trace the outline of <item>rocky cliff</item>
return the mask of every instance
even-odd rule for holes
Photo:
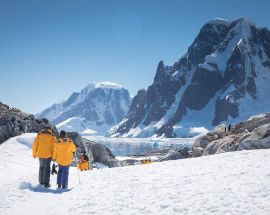
[[[1,103],[0,104],[0,143],[4,142],[6,140],[11,137],[13,137],[19,135],[23,133],[29,133],[33,132],[37,133],[46,125],[50,125],[50,122],[46,119],[45,118],[41,119],[35,119],[34,115],[28,114],[23,112],[18,109],[9,107],[8,105]],[[56,129],[54,127],[54,131],[55,135],[59,135]]]

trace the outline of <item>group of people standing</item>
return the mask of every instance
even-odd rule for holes
[[[225,124],[225,129],[224,127],[225,130],[225,134],[227,132],[231,132],[231,124],[229,124],[228,128]]]
[[[66,131],[61,131],[58,140],[54,135],[50,126],[46,126],[42,131],[38,133],[32,146],[32,156],[35,158],[39,158],[39,184],[45,187],[50,187],[51,162],[52,161],[57,163],[59,167],[57,178],[57,184],[58,188],[67,189],[68,185],[69,168],[73,162],[75,155],[76,149],[75,145],[71,139],[67,137]],[[79,162],[77,167],[81,170],[88,170],[89,168],[88,159],[87,155],[82,155]]]

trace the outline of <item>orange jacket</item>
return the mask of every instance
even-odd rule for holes
[[[53,160],[56,160],[57,163],[62,166],[68,166],[72,164],[73,160],[73,153],[77,152],[76,151],[76,147],[72,140],[68,138],[61,138],[57,141],[53,154]]]
[[[38,133],[32,146],[32,155],[35,159],[35,157],[42,158],[50,158],[53,156],[53,152],[56,141],[56,137],[52,134],[52,131],[48,129],[45,129]]]
[[[77,166],[78,169],[82,171],[85,170],[89,170],[89,165],[88,161],[82,161],[84,162],[80,161]]]

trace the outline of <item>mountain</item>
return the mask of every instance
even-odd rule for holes
[[[76,131],[82,134],[87,135],[97,134],[98,135],[105,135],[108,129],[112,126],[121,121],[128,111],[131,101],[130,95],[128,91],[119,85],[111,82],[102,82],[100,83],[90,83],[83,89],[79,93],[75,92],[65,101],[61,103],[55,104],[44,110],[40,113],[36,115],[36,117],[49,119],[59,130]]]
[[[208,22],[203,26],[194,41],[183,56],[173,66],[166,66],[163,62],[159,62],[153,84],[146,89],[139,90],[133,101],[126,117],[116,126],[110,132],[111,136],[141,137],[158,136],[174,137],[179,136],[185,137],[196,133],[204,127],[210,129],[221,123],[234,123],[245,119],[254,114],[269,112],[270,99],[270,33],[268,29],[264,28],[258,28],[255,24],[245,17],[242,17],[232,21],[220,19],[215,19]]]

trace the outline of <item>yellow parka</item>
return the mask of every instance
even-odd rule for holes
[[[78,169],[82,171],[87,170],[89,170],[89,162],[87,161],[82,161],[84,162],[79,162],[77,166]]]
[[[148,164],[152,163],[152,161],[147,159],[143,160],[142,161],[143,164]]]
[[[68,166],[72,164],[73,160],[73,153],[77,152],[76,151],[76,147],[72,140],[68,138],[60,138],[57,142],[55,148],[54,147],[53,160],[55,160],[59,165],[64,166]]]
[[[45,129],[38,133],[32,146],[32,155],[35,159],[35,157],[42,158],[52,158],[55,145],[56,141],[56,137],[53,135],[51,130],[49,129]]]

